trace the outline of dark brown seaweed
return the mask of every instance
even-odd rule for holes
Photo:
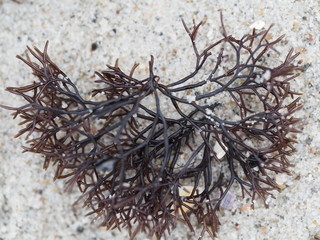
[[[217,213],[222,200],[236,182],[243,193],[252,196],[252,202],[257,196],[265,201],[268,196],[273,197],[272,190],[281,190],[273,178],[274,173],[289,173],[290,162],[287,157],[295,151],[293,133],[300,132],[294,127],[299,120],[292,115],[300,108],[299,94],[290,88],[290,81],[298,76],[301,69],[294,61],[298,55],[291,50],[278,66],[272,67],[265,63],[267,54],[276,52],[274,47],[283,39],[266,40],[270,29],[253,32],[237,39],[228,34],[222,20],[222,38],[201,50],[197,47],[196,37],[203,23],[194,24],[190,29],[183,20],[183,25],[190,38],[196,59],[195,68],[183,78],[164,85],[154,71],[154,58],[149,61],[149,75],[144,79],[134,78],[135,64],[129,74],[124,72],[116,64],[104,71],[96,72],[98,87],[92,91],[92,101],[81,96],[77,87],[57,65],[48,56],[48,42],[42,51],[37,48],[27,50],[37,62],[28,57],[17,57],[30,67],[37,79],[34,83],[21,87],[7,87],[8,91],[24,98],[25,104],[19,107],[1,107],[14,111],[14,117],[20,116],[22,128],[15,137],[25,134],[33,137],[26,141],[25,151],[37,153],[45,156],[44,169],[53,164],[56,170],[55,179],[67,178],[67,189],[72,189],[76,184],[82,193],[80,200],[93,210],[87,214],[94,214],[108,229],[127,228],[132,239],[140,232],[145,232],[150,236],[154,235],[159,239],[168,236],[178,220],[182,221],[194,232],[191,214],[202,227],[201,237],[207,232],[212,238],[216,235],[219,224]],[[206,104],[207,100],[224,92],[237,118],[225,119],[214,113],[223,103],[217,101]],[[211,71],[199,79],[198,74],[204,67],[210,58]],[[166,105],[170,105],[177,117],[166,117],[169,107],[162,104],[163,99],[167,99]],[[198,90],[207,84],[213,86],[211,91]],[[225,62],[230,65],[221,73],[220,69]],[[196,90],[195,96],[191,94],[190,90]],[[150,102],[154,102],[155,107],[150,107]]]

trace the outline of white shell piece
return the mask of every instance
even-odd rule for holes
[[[233,208],[233,203],[235,199],[235,195],[232,192],[228,191],[225,196],[222,200],[221,203],[221,207],[225,209],[229,209],[229,210]]]
[[[250,28],[253,29],[253,28],[259,30],[260,30],[265,26],[265,22],[261,21],[263,20],[259,20],[250,25]]]
[[[130,184],[126,182],[122,184],[123,187],[128,188],[130,187]]]
[[[259,171],[259,168],[258,167],[254,167],[253,170],[255,171]]]
[[[215,149],[213,149],[216,154],[217,158],[220,159],[224,157],[226,153],[222,147],[220,146],[219,142],[216,142],[214,148]],[[227,148],[224,144],[224,148],[227,149]]]

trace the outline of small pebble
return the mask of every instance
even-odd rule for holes
[[[97,43],[92,43],[91,48],[92,51],[95,51],[98,47]]]
[[[82,233],[84,231],[84,227],[80,226],[78,226],[76,230],[78,231],[76,232]]]

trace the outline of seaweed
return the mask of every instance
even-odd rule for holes
[[[199,30],[205,21],[189,26],[182,20],[183,25],[190,39],[195,57],[195,66],[185,77],[165,84],[154,71],[154,57],[150,58],[148,74],[144,79],[134,78],[138,64],[134,64],[129,74],[122,71],[117,63],[103,71],[96,72],[97,83],[90,100],[82,96],[78,88],[48,56],[48,41],[42,51],[35,47],[27,49],[37,63],[27,54],[25,58],[16,56],[31,68],[36,79],[32,84],[21,87],[7,87],[8,91],[23,98],[25,104],[19,107],[0,106],[13,112],[13,116],[22,119],[19,125],[23,126],[16,136],[26,135],[26,145],[24,151],[44,155],[44,169],[52,165],[56,170],[54,179],[66,179],[66,189],[71,190],[76,185],[82,193],[79,199],[101,223],[109,229],[127,228],[132,239],[141,231],[158,239],[168,237],[178,221],[184,223],[194,232],[194,220],[202,227],[200,238],[207,232],[214,239],[219,226],[218,211],[222,202],[232,187],[239,186],[243,196],[250,195],[253,203],[256,197],[266,201],[268,197],[274,197],[274,190],[281,191],[274,179],[274,173],[290,173],[288,168],[292,166],[288,158],[294,152],[295,134],[300,131],[295,127],[299,119],[292,115],[301,108],[299,93],[290,89],[290,82],[298,76],[303,69],[294,60],[298,57],[291,49],[283,61],[272,68],[267,62],[269,54],[278,52],[274,47],[283,39],[283,35],[273,41],[268,38],[272,24],[268,29],[260,31],[254,30],[238,39],[227,33],[221,16],[221,38],[200,50],[196,41]],[[218,114],[225,110],[232,114]]]

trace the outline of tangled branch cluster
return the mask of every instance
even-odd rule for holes
[[[248,194],[254,199],[258,196],[264,200],[279,188],[273,177],[272,173],[288,173],[289,164],[287,157],[295,151],[293,133],[299,131],[293,127],[299,120],[291,115],[301,107],[298,94],[290,89],[290,81],[296,77],[301,68],[292,62],[298,56],[291,50],[283,62],[275,67],[261,65],[269,52],[276,52],[275,45],[281,41],[282,37],[272,41],[267,39],[270,28],[259,32],[255,31],[238,39],[228,35],[222,21],[222,38],[202,50],[198,49],[196,39],[199,29],[204,23],[195,24],[190,28],[183,22],[191,41],[196,60],[195,67],[189,75],[168,84],[163,84],[154,72],[154,58],[149,61],[149,75],[144,79],[134,78],[136,63],[129,74],[122,71],[117,64],[95,74],[100,78],[96,82],[103,86],[92,91],[93,100],[87,100],[80,95],[77,87],[47,55],[48,42],[42,52],[38,48],[28,49],[38,63],[33,62],[29,56],[20,59],[32,69],[37,81],[28,86],[6,88],[9,92],[23,97],[25,104],[19,107],[1,106],[14,112],[14,117],[20,116],[22,128],[16,137],[25,134],[34,138],[27,140],[26,151],[45,155],[44,169],[51,164],[56,168],[55,179],[67,178],[67,189],[77,185],[82,193],[80,199],[93,210],[88,214],[94,214],[106,228],[128,228],[131,238],[142,231],[159,238],[167,236],[178,220],[184,222],[193,232],[192,215],[203,228],[201,236],[206,232],[215,237],[219,223],[217,213],[221,202],[235,182],[240,186],[243,195]],[[222,104],[216,97],[223,93],[228,102],[223,107],[233,110],[236,120],[220,117],[217,113]],[[199,81],[198,74],[209,61],[211,71]],[[176,118],[166,117],[170,104]]]

